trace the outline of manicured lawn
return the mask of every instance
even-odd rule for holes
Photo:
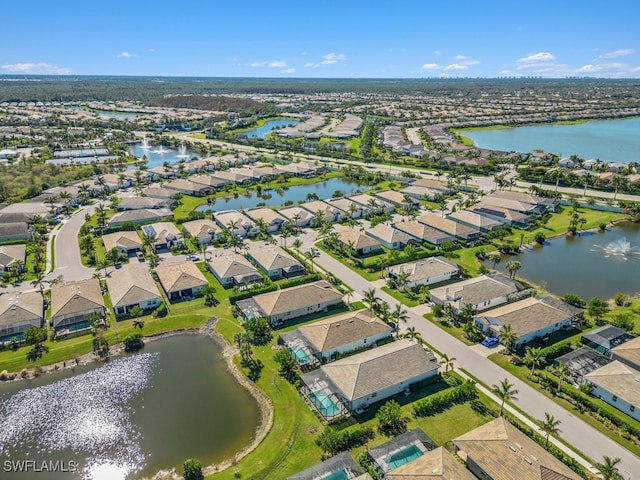
[[[410,298],[406,293],[401,291],[397,289],[390,288],[385,286],[380,289],[382,290],[394,298],[398,301],[409,307],[415,307],[421,303],[417,300],[418,295],[416,295],[416,299]]]
[[[454,326],[451,322],[444,318],[438,318],[432,313],[428,313],[424,315],[424,318],[459,340],[468,345],[474,345],[474,343],[467,339],[463,332],[462,328]]]

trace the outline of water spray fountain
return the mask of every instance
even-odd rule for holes
[[[187,153],[187,147],[183,144],[181,144],[179,148],[179,153],[177,156],[177,158],[182,159],[186,159],[190,156]]]
[[[629,241],[624,236],[604,246],[594,245],[591,251],[604,253],[605,258],[616,257],[626,260],[630,258],[640,259],[640,247],[632,247]]]

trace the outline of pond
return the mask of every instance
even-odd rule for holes
[[[507,274],[505,266],[507,262],[514,260],[521,261],[522,267],[516,275],[537,285],[542,286],[557,296],[573,293],[588,301],[592,296],[610,300],[618,291],[632,296],[640,292],[640,223],[625,222],[601,232],[591,231],[581,233],[575,236],[561,236],[547,240],[544,246],[537,246],[516,256],[503,257],[497,269]],[[487,261],[484,265],[492,269],[493,264]]]
[[[194,157],[199,157],[199,153],[180,147],[182,148],[177,150],[157,145],[151,145],[146,143],[132,145],[129,150],[132,156],[142,159],[145,156],[147,160],[146,167],[151,168],[164,165],[165,162],[172,164],[177,163],[181,160],[189,161]]]
[[[265,138],[267,134],[271,133],[272,130],[289,126],[296,126],[299,122],[295,120],[291,119],[280,119],[278,120],[272,120],[268,121],[260,127],[253,129],[244,131],[238,134],[251,138]]]
[[[312,194],[316,194],[319,199],[330,199],[336,191],[342,192],[344,196],[352,195],[364,188],[361,184],[342,178],[332,178],[327,180],[311,184],[292,186],[285,190],[281,189],[273,189],[263,192],[261,196],[252,191],[249,196],[240,195],[236,198],[232,196],[217,199],[213,204],[203,204],[196,208],[197,211],[205,211],[240,210],[257,207],[259,203],[263,203],[267,206],[281,206],[287,201],[292,201],[293,205],[297,205],[299,201],[306,201],[307,195]]]
[[[180,334],[149,342],[140,353],[116,359],[102,366],[94,364],[76,367],[75,372],[67,370],[29,380],[0,385],[0,464],[7,465],[8,461],[31,459],[38,463],[58,461],[67,468],[77,465],[76,471],[41,474],[43,478],[109,480],[150,477],[159,471],[174,468],[181,474],[184,460],[191,457],[199,458],[205,465],[228,459],[250,443],[260,420],[257,402],[229,373],[219,345],[208,337],[192,334]],[[11,472],[10,479],[33,479],[36,475],[32,471],[21,473]]]

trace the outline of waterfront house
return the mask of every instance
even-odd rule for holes
[[[8,292],[0,296],[0,344],[9,341],[14,337],[21,340],[26,329],[33,326],[38,328],[42,327],[44,320],[44,301],[41,292]]]
[[[192,220],[194,221],[185,222],[181,225],[186,235],[190,237],[195,244],[200,245],[209,245],[212,241],[217,240],[222,232],[222,230],[213,220],[205,219]]]
[[[530,297],[491,310],[474,318],[474,324],[483,331],[485,335],[497,337],[506,325],[510,325],[513,332],[518,338],[513,346],[517,347],[550,334],[561,329],[569,329],[574,318],[570,313],[552,306],[537,298]]]
[[[585,379],[585,375],[607,364],[612,360],[607,357],[590,348],[585,346],[558,357],[554,361],[555,365],[562,363],[567,367],[571,381],[575,385],[580,385],[584,383]]]
[[[451,304],[456,312],[460,312],[466,304],[471,304],[476,311],[483,311],[508,302],[509,296],[519,290],[515,282],[500,274],[490,274],[488,275],[483,275],[458,282],[446,286],[435,288],[430,290],[430,298],[432,302],[441,305]]]
[[[470,471],[479,479],[509,480],[513,479],[530,480],[548,480],[552,479],[573,480],[581,480],[579,476],[563,463],[523,433],[502,416],[453,440],[457,456],[463,460]]]
[[[437,375],[439,366],[432,352],[427,352],[421,344],[408,339],[401,339],[324,365],[300,377],[302,392],[318,410],[324,418],[329,419],[344,415],[349,412],[359,413],[373,403],[382,401],[398,393],[409,392],[412,385]]]
[[[605,325],[581,336],[581,342],[586,345],[602,354],[606,354],[614,348],[625,343],[635,337],[626,331],[612,325]]]
[[[298,473],[288,477],[287,480],[310,480],[333,479],[342,479],[373,480],[368,474],[364,474],[361,468],[353,459],[349,452],[346,451],[329,458]]]
[[[288,253],[278,246],[272,245],[258,245],[253,245],[247,251],[247,256],[252,260],[272,279],[291,278],[303,275],[305,274],[305,269],[301,263]]]
[[[264,317],[274,326],[280,325],[290,320],[304,316],[327,311],[332,308],[343,306],[342,294],[324,280],[311,283],[257,295],[251,298],[238,301],[236,305],[240,313],[245,320],[257,317]]]
[[[520,228],[526,228],[534,221],[534,217],[530,215],[511,209],[502,207],[498,205],[489,204],[483,200],[472,206],[469,210],[471,211],[502,223],[508,225]]]
[[[78,329],[87,330],[92,327],[88,320],[104,319],[106,308],[100,283],[96,277],[90,279],[72,282],[56,283],[51,288],[51,318],[53,327],[58,336]]]
[[[244,286],[262,282],[263,278],[260,274],[255,266],[241,254],[231,251],[226,250],[221,253],[210,257],[206,261],[207,267],[214,275],[224,287],[237,286]]]
[[[392,225],[393,228],[408,235],[418,242],[426,242],[436,246],[446,242],[455,242],[455,237],[434,228],[423,223],[412,220],[397,222]]]
[[[380,242],[385,248],[396,250],[400,250],[410,243],[415,243],[416,241],[413,237],[402,231],[381,223],[367,230],[366,229],[365,234],[370,237]]]
[[[337,358],[347,353],[374,346],[380,341],[392,337],[393,327],[374,316],[368,309],[356,310],[304,325],[295,330],[281,334],[281,341],[294,355],[299,363],[303,365],[314,360],[318,362]]]
[[[405,288],[413,288],[422,285],[430,285],[449,280],[459,274],[459,268],[455,263],[451,262],[443,257],[439,256],[437,257],[430,257],[414,261],[392,266],[387,268],[387,276],[397,281],[404,274],[408,275],[406,283],[404,285]]]
[[[430,451],[437,447],[437,444],[422,431],[419,427],[399,435],[381,444],[366,450],[371,459],[371,463],[380,478],[387,479],[395,473],[397,468],[401,465],[406,465],[416,461],[426,455]],[[464,469],[461,464],[460,468]]]
[[[628,365],[629,366],[636,369],[640,369],[640,337],[637,337],[626,342],[611,349],[610,352],[612,359],[617,360]]]
[[[161,264],[156,267],[156,272],[159,282],[166,293],[170,301],[185,299],[190,299],[198,295],[200,292],[208,283],[206,279],[194,262],[189,261],[185,262]]]
[[[585,376],[587,383],[592,386],[592,394],[614,407],[638,421],[640,421],[640,370],[633,368],[628,365],[616,360],[591,372]]]
[[[337,238],[344,246],[353,248],[357,256],[363,256],[381,252],[382,248],[381,242],[359,230],[353,229],[347,229],[337,233]]]
[[[121,231],[102,235],[102,241],[106,252],[110,252],[114,249],[116,249],[122,254],[129,255],[135,255],[135,253],[142,250],[143,245],[137,231]]]
[[[161,301],[161,297],[155,282],[147,268],[141,267],[130,267],[130,268],[114,270],[106,280],[115,315],[118,316],[127,315],[135,305],[147,312],[160,306]]]
[[[384,480],[477,480],[476,477],[447,450],[443,447],[438,447],[423,454],[414,460],[408,462],[392,470],[385,474]]]

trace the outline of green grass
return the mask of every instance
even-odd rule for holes
[[[428,313],[424,315],[424,318],[467,345],[474,345],[474,343],[467,339],[463,332],[462,328],[454,326],[451,322],[444,318],[438,318],[432,313]]]
[[[421,304],[417,299],[411,298],[404,292],[397,289],[390,288],[384,285],[381,289],[388,294],[398,301],[409,307],[414,307]]]

